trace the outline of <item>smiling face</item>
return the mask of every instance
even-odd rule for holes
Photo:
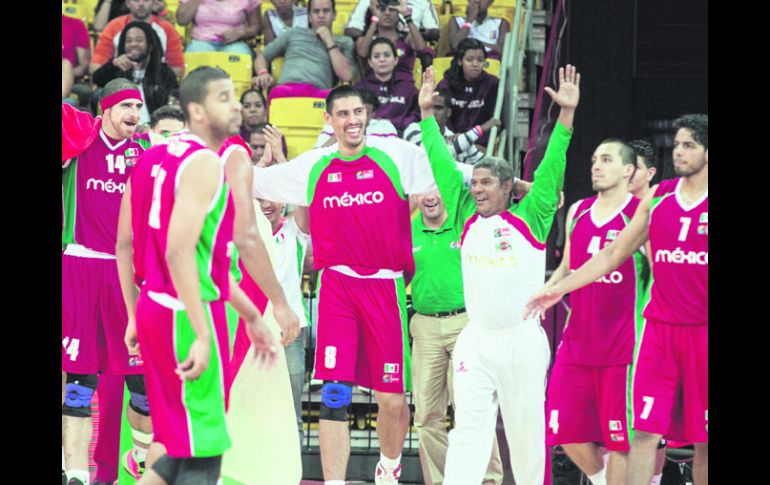
[[[492,173],[491,169],[484,167],[480,168],[474,168],[471,181],[471,191],[478,211],[481,216],[488,217],[500,213],[509,207],[513,181],[508,179],[501,184],[500,179]]]
[[[149,48],[147,39],[144,31],[137,27],[132,27],[126,32],[125,41],[125,53],[129,59],[135,62],[142,63],[147,57]]]
[[[438,190],[430,193],[415,196],[415,201],[422,215],[425,222],[433,226],[440,226],[446,219],[446,208]]]
[[[366,109],[363,104],[362,99],[358,96],[346,96],[334,100],[332,105],[331,114],[325,112],[324,115],[325,122],[333,127],[335,135],[340,147],[350,151],[357,151],[364,142],[364,130],[366,125],[367,119]]]
[[[270,222],[273,230],[275,231],[280,224],[282,213],[285,204],[283,204],[262,199],[256,199],[259,203],[261,211]]]

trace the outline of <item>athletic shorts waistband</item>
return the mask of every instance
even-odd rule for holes
[[[115,260],[117,256],[110,254],[92,250],[84,246],[77,244],[68,244],[64,250],[64,254],[70,256],[87,258],[98,259],[104,259]]]
[[[345,265],[334,265],[327,268],[352,277],[363,279],[395,279],[403,277],[403,271],[395,271],[387,269],[379,269],[376,273],[369,275],[361,275],[351,268]]]

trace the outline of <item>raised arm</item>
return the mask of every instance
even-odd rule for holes
[[[225,165],[226,177],[231,190],[235,206],[235,215],[233,239],[245,267],[249,274],[273,304],[275,317],[282,331],[281,344],[288,345],[299,335],[299,320],[289,306],[271,263],[266,249],[260,236],[256,221],[256,215],[251,195],[253,183],[253,168],[250,160],[244,150],[235,149],[228,156]]]
[[[620,266],[626,260],[648,240],[648,223],[651,202],[655,191],[653,188],[645,197],[639,205],[629,225],[621,231],[615,240],[604,248],[578,269],[553,285],[548,285],[531,297],[526,306],[524,313],[525,317],[537,314],[543,316],[546,310],[560,300],[566,294],[587,285]]]
[[[332,67],[335,74],[342,82],[351,82],[353,78],[353,66],[351,60],[343,51],[341,46],[335,41],[329,28],[325,26],[320,26],[315,31],[316,34],[323,43],[327,50]],[[351,57],[352,59],[352,52],[350,52]]]
[[[462,172],[458,169],[455,161],[443,137],[433,114],[433,106],[435,95],[436,97],[434,69],[430,67],[423,72],[423,83],[421,87],[418,100],[421,111],[422,120],[420,124],[422,132],[422,141],[429,160],[432,172],[450,218],[454,219],[457,214],[462,214],[464,219],[470,216],[473,212],[474,207],[468,191],[464,184]],[[463,198],[463,189],[465,193]]]
[[[545,288],[550,288],[568,276],[570,272],[570,239],[569,235],[572,222],[579,202],[575,202],[569,209],[565,225],[565,231],[567,235],[565,238],[565,244],[563,250],[563,255],[560,264],[546,283]]]

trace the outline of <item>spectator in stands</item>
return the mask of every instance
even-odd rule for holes
[[[365,130],[365,136],[372,136],[386,137],[390,136],[397,137],[398,133],[394,125],[387,119],[376,118],[375,115],[380,105],[380,103],[377,95],[368,89],[360,89],[359,91],[367,113],[367,122]],[[325,124],[313,148],[329,146],[337,141],[333,129],[330,124]]]
[[[111,59],[93,73],[93,81],[98,87],[103,87],[110,81],[116,78],[126,78],[139,85],[144,101],[141,111],[140,123],[150,123],[150,113],[168,103],[170,92],[179,87],[176,76],[169,66],[162,60],[162,50],[159,39],[150,25],[144,22],[137,21],[127,24],[119,38],[117,56]]]
[[[174,106],[167,105],[159,108],[151,113],[150,130],[157,135],[166,136],[181,131],[185,128],[185,117],[182,110]]]
[[[158,36],[165,57],[165,61],[178,77],[182,77],[184,73],[184,60],[181,40],[179,35],[172,24],[152,14],[153,0],[126,0],[126,4],[130,10],[130,14],[118,17],[109,22],[101,33],[93,54],[93,58],[89,70],[91,74],[113,57],[117,48],[120,34],[128,23],[138,21],[149,24]]]
[[[89,64],[91,61],[90,38],[86,27],[82,20],[62,15],[62,42],[63,56],[71,63],[74,78],[77,79],[87,74]]]
[[[367,57],[368,63],[371,68],[364,79],[357,83],[354,87],[359,90],[367,90],[373,92],[379,99],[379,107],[375,113],[375,118],[389,119],[401,134],[409,124],[420,120],[418,101],[418,91],[414,83],[411,73],[408,78],[399,77],[394,73],[398,60],[396,49],[392,41],[385,37],[379,37],[370,43]]]
[[[225,52],[252,55],[252,48],[244,41],[255,38],[261,31],[261,27],[259,10],[260,0],[180,0],[180,4],[176,14],[177,24],[184,26],[192,23],[192,39],[186,47],[186,52]]]
[[[445,89],[440,89],[434,100],[434,115],[440,130],[447,142],[450,152],[456,161],[473,165],[486,156],[474,143],[493,126],[501,126],[500,120],[491,118],[482,125],[474,127],[463,133],[455,134],[447,126],[447,122],[452,113],[451,100],[451,93]],[[403,136],[405,140],[420,146],[422,145],[422,134],[418,120],[410,124],[406,129]]]
[[[273,4],[275,8],[263,12],[263,45],[267,45],[274,39],[282,34],[289,26],[309,28],[308,12],[306,8],[297,6],[297,0],[274,0]]]
[[[242,107],[242,122],[240,134],[244,141],[248,143],[250,134],[256,128],[258,124],[267,122],[267,116],[266,101],[263,94],[260,90],[250,89],[242,94],[240,100]]]
[[[465,132],[474,127],[485,123],[493,117],[499,82],[498,78],[484,71],[486,59],[484,44],[476,39],[463,39],[458,46],[458,50],[437,89],[448,89],[452,96],[452,114],[449,119],[448,126],[455,133]],[[488,133],[484,133],[476,143],[485,147],[488,140]]]
[[[129,10],[125,0],[99,0],[95,9],[95,14],[93,22],[93,28],[95,32],[100,33],[105,27],[108,22],[120,16],[128,14]],[[173,19],[167,10],[164,0],[152,0],[152,10],[153,14],[169,22],[173,22]]]
[[[309,13],[310,29],[295,27],[287,29],[260,52],[256,50],[255,67],[257,75],[254,79],[254,88],[268,89],[275,79],[268,73],[268,64],[276,57],[285,56],[285,61],[276,86],[268,94],[268,102],[274,97],[300,96],[325,98],[337,81],[349,82],[353,79],[354,69],[353,44],[349,37],[331,35],[331,26],[336,16],[334,0],[309,0]]]
[[[467,38],[479,40],[484,44],[487,57],[499,60],[501,59],[505,34],[510,30],[509,22],[503,18],[487,16],[488,9],[494,0],[470,0],[467,6],[465,18],[456,15],[449,23],[449,36],[452,53],[457,50],[461,41]]]
[[[73,69],[71,64],[69,60],[63,57],[62,60],[62,99],[66,99],[71,90],[74,83]]]
[[[368,63],[364,63],[367,76],[371,71],[371,47],[373,39],[388,38],[396,48],[396,56],[398,61],[395,70],[397,76],[409,81],[414,85],[413,69],[418,53],[423,53],[432,58],[435,54],[427,45],[408,12],[406,0],[387,5],[380,5],[377,0],[372,0],[372,8],[373,14],[367,23],[366,34],[358,38],[355,42],[357,53],[362,59],[369,59]],[[406,33],[397,30],[400,15],[403,15],[404,22],[408,29]]]
[[[420,31],[425,41],[437,41],[439,38],[439,23],[435,8],[430,0],[407,0],[406,5],[414,23]],[[399,1],[389,0],[359,0],[349,19],[344,31],[345,35],[356,39],[363,35],[367,27],[367,21],[374,13],[374,6],[376,2],[381,3],[385,6],[389,3],[396,5]],[[408,31],[408,26],[402,24],[398,26],[406,33]]]
[[[281,132],[276,127],[272,126],[265,122],[259,122],[251,131],[247,142],[251,148],[252,160],[254,164],[258,163],[265,153],[267,146],[270,146],[271,157],[270,164],[275,163],[282,163],[287,161],[287,152],[284,138]]]

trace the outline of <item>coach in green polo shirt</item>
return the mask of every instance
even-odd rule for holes
[[[414,197],[419,211],[412,219],[413,252],[416,271],[411,284],[412,306],[417,313],[410,320],[410,333],[413,337],[412,354],[412,376],[415,411],[414,421],[419,437],[419,448],[423,474],[426,483],[442,484],[449,435],[445,427],[447,406],[452,393],[451,370],[452,355],[456,339],[468,322],[464,300],[460,253],[460,242],[464,221],[458,218],[454,207],[447,208],[437,192]],[[499,485],[503,479],[503,468],[496,439],[484,483]],[[519,194],[528,192],[530,183],[516,179],[514,188]]]

